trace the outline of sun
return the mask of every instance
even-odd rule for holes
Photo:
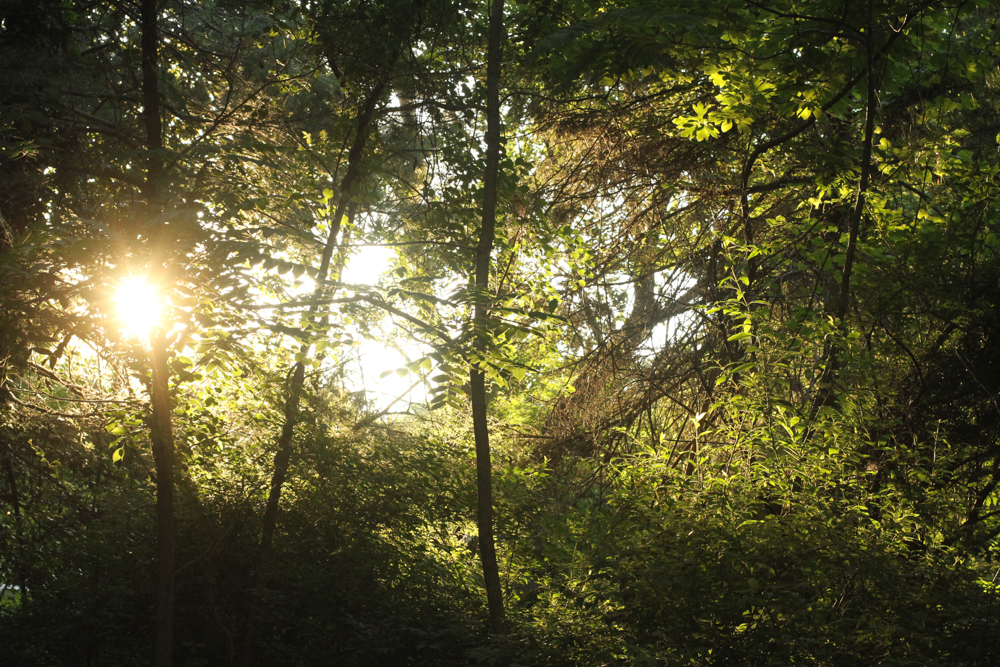
[[[162,307],[162,298],[156,287],[147,282],[145,278],[140,276],[135,276],[123,280],[115,295],[116,315],[123,332],[142,340],[147,340],[153,327],[160,323]]]

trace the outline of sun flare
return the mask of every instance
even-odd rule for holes
[[[148,339],[151,329],[159,323],[162,307],[162,299],[156,288],[148,283],[143,277],[132,277],[123,281],[117,292],[115,299],[116,305],[116,313],[123,332],[142,340]]]

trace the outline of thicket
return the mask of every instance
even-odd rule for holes
[[[3,659],[18,665],[458,665],[767,664],[990,665],[1000,659],[1000,247],[997,197],[1000,63],[995,3],[874,0],[674,3],[667,0],[476,3],[433,0],[113,0],[6,1],[0,4],[0,637]],[[427,391],[386,401],[358,386],[357,351],[373,344],[402,349],[409,362],[389,372]],[[162,312],[147,334],[129,330],[115,294],[133,278],[144,277]],[[375,285],[351,284],[348,270],[373,245],[395,250],[388,270]]]

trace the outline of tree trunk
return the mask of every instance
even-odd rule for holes
[[[301,361],[295,364],[284,411],[284,423],[278,440],[268,497],[263,520],[260,552],[250,588],[258,590],[263,586],[267,563],[270,558],[282,490],[290,465],[293,447],[293,438],[304,381],[305,363]],[[343,216],[353,202],[353,191],[360,176],[360,166],[377,103],[385,89],[388,77],[383,77],[368,95],[357,119],[357,134],[348,155],[348,169],[341,183],[338,203],[323,250],[314,293],[314,302],[320,301],[326,290],[324,283],[327,277],[340,230]],[[259,595],[255,597],[247,615],[241,666],[250,667],[254,664],[257,627],[262,610]],[[299,352],[304,356],[308,355],[311,345],[303,342]],[[315,302],[310,308],[309,318],[311,322],[318,306]]]
[[[162,125],[158,84],[158,20],[156,0],[142,0],[141,13],[141,60],[142,78],[143,122],[146,134],[146,148],[149,153],[146,159],[147,173],[143,188],[143,194],[152,219],[158,212],[156,202],[163,169],[163,161],[160,152],[163,147],[162,140]]]
[[[4,457],[4,465],[10,492],[10,499],[15,521],[14,548],[17,555],[14,561],[13,573],[14,583],[19,587],[20,604],[25,605],[28,595],[26,570],[27,552],[24,536],[24,521],[21,511],[20,500],[13,463],[14,456],[12,444],[4,441],[3,446],[6,451]]]
[[[865,36],[866,60],[866,113],[858,189],[849,221],[848,240],[842,272],[840,289],[832,308],[838,326],[842,335],[846,335],[849,330],[847,324],[851,290],[851,280],[861,222],[863,218],[871,176],[875,120],[878,105],[876,60],[872,0],[867,3],[867,20]],[[840,400],[837,391],[841,366],[840,350],[835,344],[830,349],[819,384],[819,390],[812,407],[814,416],[820,408],[827,406],[839,408]]]
[[[174,445],[172,433],[169,376],[165,331],[158,327],[152,334],[149,356],[151,371],[151,438],[156,472],[157,506],[157,555],[156,612],[154,644],[154,662],[157,667],[170,667],[172,662],[174,600],[174,583],[176,552],[173,475],[172,462]],[[141,7],[141,52],[143,121],[146,133],[147,173],[143,188],[148,223],[152,223],[160,212],[160,187],[163,174],[162,147],[162,126],[158,80],[158,20],[156,0],[143,0]]]
[[[475,273],[476,282],[475,327],[475,345],[477,352],[484,353],[487,324],[491,316],[488,297],[491,256],[494,244],[501,144],[501,130],[499,101],[501,50],[503,27],[503,0],[493,0],[491,7],[486,80],[487,102],[487,126],[486,139],[487,161],[484,179],[484,195],[480,236],[477,247]],[[485,376],[478,362],[473,365],[470,375],[470,384],[477,466],[477,518],[480,554],[487,596],[491,632],[497,633],[503,631],[504,607],[499,575],[493,530],[492,480]]]
[[[172,464],[174,444],[172,434],[170,397],[169,392],[169,371],[167,365],[167,352],[164,332],[161,328],[154,333],[150,353],[152,376],[151,388],[152,406],[152,444],[156,473],[158,554],[157,573],[157,604],[154,649],[156,667],[169,667],[172,663],[174,595],[174,580],[176,553],[173,475]]]

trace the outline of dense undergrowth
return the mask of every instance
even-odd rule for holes
[[[472,446],[458,414],[359,430],[330,426],[305,434],[275,556],[262,595],[266,609],[260,659],[271,665],[882,664],[991,664],[1000,649],[996,567],[988,550],[976,558],[925,542],[908,500],[891,491],[857,493],[874,473],[818,445],[820,434],[779,458],[752,457],[680,471],[653,449],[604,462],[567,457],[557,467],[531,460],[517,440],[503,443],[497,483],[498,535],[509,617],[507,634],[487,637],[475,543]],[[3,607],[0,640],[12,665],[137,665],[149,662],[153,508],[149,491],[150,461],[141,451],[131,452],[119,466],[87,442],[95,434],[19,413],[3,430],[4,441],[28,467],[20,470],[34,519],[4,563],[30,591],[26,600],[8,597]],[[266,480],[222,459],[201,469],[191,456],[182,483],[178,503],[180,545],[177,629],[179,666],[232,664],[237,658],[258,517],[253,504]]]

